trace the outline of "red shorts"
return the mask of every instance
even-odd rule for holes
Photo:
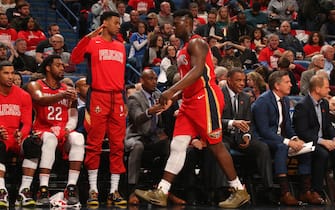
[[[183,98],[182,104],[179,110],[176,120],[174,132],[174,136],[180,135],[199,136],[210,144],[216,144],[222,141],[222,126],[221,117],[224,106],[224,98],[222,92],[219,87],[213,86],[215,87],[209,87],[207,88],[190,98]]]

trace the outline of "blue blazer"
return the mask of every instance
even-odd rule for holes
[[[294,130],[293,130],[289,113],[289,97],[283,97],[285,106],[284,110],[286,122],[285,123],[285,130],[286,136],[282,136],[277,134],[279,118],[279,112],[277,102],[275,96],[271,90],[268,90],[259,97],[252,105],[253,132],[256,138],[258,137],[261,140],[265,141],[269,143],[273,142],[275,144],[283,142],[284,138],[291,138],[296,135]]]

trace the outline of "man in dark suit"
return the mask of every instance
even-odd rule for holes
[[[142,72],[141,79],[142,89],[129,96],[128,101],[129,114],[128,112],[129,122],[126,133],[125,150],[129,152],[128,163],[128,183],[132,193],[135,189],[137,183],[138,185],[142,156],[143,152],[146,150],[151,150],[152,160],[156,157],[160,157],[161,163],[161,172],[163,172],[163,168],[169,153],[169,142],[166,136],[160,128],[161,127],[160,114],[163,110],[162,106],[156,102],[160,95],[160,93],[156,90],[157,82],[157,75],[152,69],[147,69]],[[133,193],[129,199],[129,204],[137,204],[140,202]]]
[[[300,151],[303,147],[304,142],[297,137],[291,125],[291,122],[289,114],[289,101],[288,97],[292,85],[287,71],[276,71],[271,74],[269,78],[269,84],[270,90],[262,94],[252,105],[253,122],[253,134],[268,145],[274,158],[274,164],[275,174],[280,184],[281,192],[280,202],[286,205],[301,205],[302,202],[297,200],[289,191],[289,185],[287,175],[287,163],[288,149],[291,148],[296,151]],[[305,175],[310,174],[310,165],[305,155],[300,155],[296,157],[299,159],[298,174]]]
[[[335,154],[335,131],[330,120],[328,101],[323,98],[327,97],[330,90],[328,78],[323,77],[319,75],[316,75],[311,78],[309,85],[309,94],[304,97],[295,107],[295,111],[293,117],[293,123],[295,131],[300,138],[306,142],[310,142],[312,141],[316,148],[312,154],[312,166],[311,164],[312,183],[309,181],[313,191],[308,192],[309,197],[313,198],[314,204],[324,204],[324,200],[320,197],[319,193],[321,193],[323,189],[323,179],[324,179],[328,164],[328,159],[330,158],[334,160]]]
[[[227,85],[222,88],[224,95],[225,106],[222,117],[223,134],[223,141],[225,145],[246,155],[256,160],[259,173],[262,177],[265,188],[271,188],[273,184],[271,155],[268,147],[265,143],[253,138],[250,128],[251,114],[251,105],[250,96],[242,91],[245,85],[245,75],[241,68],[233,68],[227,75]]]

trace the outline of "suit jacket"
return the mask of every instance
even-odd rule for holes
[[[152,118],[147,116],[146,111],[150,106],[149,102],[143,91],[139,90],[134,93],[133,95],[129,96],[127,104],[129,112],[128,113],[129,121],[126,132],[126,137],[125,144],[127,147],[132,146],[135,141],[144,139],[145,138],[150,139],[154,134],[150,132],[151,128]],[[157,91],[153,93],[153,98],[158,99],[161,94]],[[160,125],[160,116],[158,119]]]
[[[291,138],[296,135],[292,127],[289,112],[289,97],[283,97],[284,103],[285,104],[284,111],[286,121],[285,124],[285,132],[286,136],[277,135],[277,131],[279,126],[279,112],[277,102],[274,94],[270,89],[264,93],[254,102],[252,106],[253,124],[253,132],[254,136],[260,138],[260,140],[265,139],[268,141],[274,141],[274,143],[279,142],[283,142],[284,138]]]
[[[212,27],[208,24],[203,24],[205,25],[201,25],[196,28],[195,33],[203,37],[209,37],[210,29]],[[224,36],[222,32],[217,24],[214,25],[215,31],[216,32],[214,32],[216,36],[220,36],[220,37],[224,38]]]
[[[228,121],[234,119],[234,113],[232,107],[232,103],[230,95],[227,86],[224,86],[222,89],[224,96],[225,105],[222,117],[222,123],[223,131],[224,135],[226,135],[230,136],[232,130],[228,129]],[[236,116],[235,117],[236,120],[242,120],[251,121],[251,104],[249,95],[243,92],[240,92],[238,96],[238,112]],[[239,131],[235,131],[235,137],[237,138],[232,138],[232,140],[239,141],[245,133],[241,131],[237,130]],[[247,133],[251,135],[251,130]],[[238,143],[239,145],[239,142],[235,142]]]
[[[307,142],[313,141],[314,145],[318,144],[317,143],[320,126],[314,106],[311,96],[307,94],[302,100],[297,103],[293,116],[293,122],[294,128],[299,138]],[[322,116],[322,130],[323,134],[322,138],[327,139],[333,139],[335,136],[335,131],[331,124],[329,112],[329,106],[327,100],[322,99],[320,103],[321,112]]]

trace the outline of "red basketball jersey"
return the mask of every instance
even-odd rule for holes
[[[62,99],[62,100],[52,105],[48,105],[44,106],[34,103],[33,105],[35,113],[35,119],[33,125],[33,129],[37,131],[48,131],[53,133],[58,136],[63,132],[68,121],[68,110],[70,107],[70,101],[67,99]],[[43,95],[54,95],[64,91],[68,88],[62,82],[60,88],[56,89],[51,88],[42,80],[36,81],[40,84]]]
[[[210,86],[215,85],[216,85],[215,78],[214,65],[212,59],[212,55],[210,49],[209,49],[207,54],[206,57],[206,62],[204,72],[202,76],[195,82],[191,85],[187,87],[183,90],[183,97],[185,98],[189,98],[196,95],[199,91],[203,90],[209,84]],[[182,49],[178,52],[177,59],[178,68],[181,75],[181,77],[183,77],[192,69],[191,62],[191,58],[188,52],[187,53],[187,48],[189,43],[187,42]],[[191,39],[197,38],[201,38],[201,37],[197,35],[193,35]]]

